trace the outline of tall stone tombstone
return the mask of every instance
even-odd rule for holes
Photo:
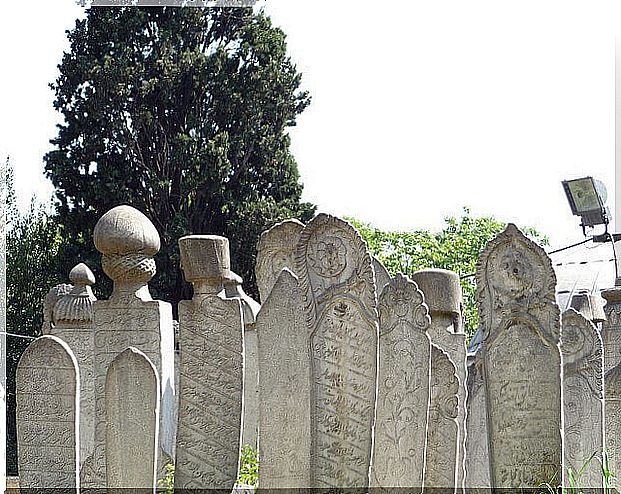
[[[621,393],[621,362],[605,374],[605,419],[606,449],[608,456],[609,468],[617,478],[612,479],[612,483],[611,487],[621,492]]]
[[[260,489],[305,489],[311,485],[311,366],[309,346],[309,333],[302,309],[302,295],[297,277],[288,269],[284,267],[257,315],[256,328],[258,340],[259,386],[259,431]]]
[[[363,488],[368,486],[375,404],[378,339],[378,321],[374,280],[371,258],[361,237],[349,223],[330,215],[318,214],[302,231],[295,255],[295,271],[299,278],[303,302],[303,310],[310,335],[311,367],[311,422],[312,426],[311,487],[320,488],[340,487]]]
[[[373,461],[371,469],[371,487],[408,488],[408,492],[422,492],[430,399],[431,361],[431,343],[427,331],[431,322],[423,294],[414,282],[398,273],[388,284],[384,285],[378,304],[379,320],[379,361],[377,401]]]
[[[122,493],[126,489],[155,493],[158,447],[160,389],[158,371],[145,354],[134,348],[130,347],[115,358],[108,368],[105,386],[106,410],[106,464],[107,486],[109,491]]]
[[[431,315],[431,326],[429,330],[432,344],[447,353],[451,362],[455,365],[458,382],[458,413],[457,417],[458,431],[457,484],[459,491],[463,491],[465,476],[467,387],[466,358],[467,351],[463,320],[463,299],[459,276],[454,272],[442,269],[426,269],[414,273],[412,278],[418,285],[423,292]]]
[[[21,492],[48,492],[53,489],[57,492],[79,492],[78,472],[79,467],[79,371],[76,359],[68,345],[60,339],[53,336],[43,336],[33,341],[22,355],[18,364],[16,375],[16,407],[18,464]]]
[[[179,418],[175,475],[175,489],[214,489],[231,490],[237,478],[242,425],[243,359],[243,324],[240,300],[222,298],[217,294],[222,290],[224,278],[230,277],[230,259],[228,238],[210,235],[193,235],[179,239],[181,266],[186,280],[192,283],[194,288],[193,299],[179,302],[179,319],[181,352]]]
[[[536,488],[545,482],[560,482],[563,474],[562,467],[563,454],[561,384],[561,357],[559,345],[560,325],[559,309],[555,301],[556,278],[549,258],[541,248],[522,234],[515,225],[509,224],[507,228],[486,246],[477,266],[477,295],[482,333],[481,351],[487,407],[492,488]]]
[[[241,302],[244,332],[244,376],[243,417],[242,445],[248,445],[256,449],[258,445],[259,406],[258,371],[258,340],[256,328],[256,317],[261,307],[254,299],[245,293],[242,286],[243,280],[239,275],[231,271],[230,276],[224,280],[224,289],[226,298],[238,298]]]
[[[94,242],[98,251],[102,253],[102,265],[104,272],[114,281],[112,296],[107,300],[93,301],[95,408],[95,441],[93,453],[84,463],[81,474],[82,486],[92,488],[104,487],[106,480],[106,416],[105,385],[108,368],[115,358],[131,346],[144,353],[157,369],[160,383],[160,412],[158,468],[162,476],[165,464],[171,462],[174,457],[175,410],[174,367],[174,337],[172,307],[169,303],[152,299],[147,285],[157,271],[153,257],[160,249],[160,238],[153,224],[144,214],[132,207],[124,205],[113,208],[101,217],[94,230]]]
[[[255,267],[255,273],[261,301],[263,303],[267,298],[278,278],[282,269],[287,268],[294,273],[294,256],[296,247],[301,233],[305,225],[296,219],[288,219],[275,225],[262,233],[257,244],[257,255]]]
[[[425,488],[431,488],[431,492],[455,493],[458,489],[459,424],[457,420],[458,416],[459,394],[459,380],[456,373],[456,367],[446,352],[432,344],[431,349],[431,391],[426,453]]]
[[[606,319],[602,324],[602,328],[601,333],[603,341],[604,355],[604,374],[621,362],[621,287],[616,287],[602,291],[602,297],[606,300],[606,304],[604,308]]]
[[[59,337],[69,345],[77,360],[80,373],[80,457],[81,463],[93,453],[95,426],[95,401],[94,360],[93,303],[96,299],[90,287],[95,284],[95,278],[91,270],[84,263],[79,263],[69,272],[69,277],[72,283],[70,292],[57,299],[51,312],[52,317],[49,334]]]
[[[586,488],[603,488],[600,462],[604,448],[604,412],[603,389],[603,356],[602,341],[598,331],[592,323],[574,309],[570,309],[562,314],[561,337],[561,348],[563,359],[564,448],[565,470],[571,468],[574,473],[582,472],[577,480],[580,486]]]
[[[378,299],[378,301],[385,286],[391,281],[391,277],[386,268],[382,263],[376,256],[372,256],[372,264],[375,276],[376,291]]]
[[[483,379],[483,363],[479,354],[468,354],[467,381],[467,408],[465,470],[465,487],[469,493],[477,492],[488,493],[491,486],[489,454],[487,412],[487,404]]]

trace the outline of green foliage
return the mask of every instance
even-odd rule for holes
[[[287,55],[285,35],[262,13],[253,13],[252,8],[152,8],[122,7],[89,9],[85,20],[78,20],[69,35],[71,47],[59,65],[60,75],[52,86],[56,96],[54,106],[65,118],[52,142],[55,148],[45,156],[46,173],[56,188],[57,209],[70,241],[61,253],[67,270],[79,259],[87,262],[100,259],[90,239],[97,219],[109,209],[124,202],[141,210],[153,221],[162,238],[162,250],[156,258],[158,273],[152,285],[156,297],[175,303],[191,294],[179,270],[178,238],[187,234],[219,234],[229,237],[233,268],[245,279],[249,293],[257,297],[254,275],[257,236],[282,218],[295,217],[307,222],[314,214],[314,205],[300,202],[302,189],[287,130],[311,101],[307,93],[299,90],[301,77]],[[97,262],[90,262],[95,268],[100,293],[107,293]]]
[[[165,494],[174,494],[174,479],[175,465],[171,463],[165,464],[165,469],[166,473],[164,478],[157,481],[158,492]]]
[[[237,483],[239,484],[256,486],[258,481],[258,451],[251,446],[246,444],[242,447],[241,454],[240,471]]]
[[[7,383],[7,470],[9,474],[17,473],[16,450],[15,406],[15,372],[20,356],[31,341],[28,337],[40,336],[40,330],[42,323],[42,301],[49,289],[56,284],[66,281],[60,273],[59,262],[57,256],[62,244],[60,227],[47,212],[45,207],[33,200],[28,211],[22,214],[17,207],[13,180],[13,170],[8,159],[2,172],[6,175],[6,266],[6,322],[7,332],[16,335],[22,335],[26,338],[7,335],[6,359]]]
[[[446,218],[444,228],[438,232],[423,230],[408,232],[386,232],[351,218],[348,220],[355,226],[366,241],[370,251],[380,259],[391,275],[401,272],[410,275],[423,268],[439,268],[451,270],[460,275],[464,298],[464,307],[466,322],[465,328],[468,338],[472,336],[478,327],[478,314],[475,298],[476,287],[474,277],[479,256],[488,242],[505,229],[506,224],[491,217],[473,217],[468,209],[464,208],[461,218],[450,217]],[[542,245],[548,244],[547,239],[531,228],[524,228],[524,233]]]

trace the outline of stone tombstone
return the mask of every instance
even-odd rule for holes
[[[448,354],[451,361],[455,366],[458,380],[458,413],[457,420],[459,428],[459,443],[457,461],[457,485],[461,493],[464,487],[465,472],[466,438],[467,370],[466,362],[467,358],[466,335],[464,331],[463,298],[459,275],[454,272],[442,269],[426,269],[417,272],[412,275],[413,280],[423,292],[431,315],[431,325],[429,331],[431,342]]]
[[[580,313],[587,319],[597,326],[600,323],[606,321],[606,317],[604,309],[605,300],[600,295],[592,293],[581,292],[572,296],[570,303],[570,307]]]
[[[194,288],[193,299],[179,302],[179,317],[181,356],[180,373],[179,424],[177,434],[177,453],[175,473],[175,489],[216,489],[231,490],[237,477],[239,462],[242,421],[243,365],[243,324],[240,300],[218,297],[225,279],[230,276],[229,239],[211,235],[193,235],[179,239],[181,266],[186,280],[192,283]]]
[[[492,488],[536,488],[542,483],[562,480],[562,444],[561,357],[559,345],[560,323],[559,309],[555,301],[556,278],[549,258],[539,246],[524,236],[512,223],[486,246],[477,266],[477,295],[482,333],[481,351],[487,407]]]
[[[147,285],[157,271],[153,257],[160,249],[160,238],[154,226],[146,216],[131,206],[124,205],[113,208],[101,217],[94,230],[94,242],[98,251],[102,253],[102,265],[104,272],[114,281],[111,299],[93,301],[95,409],[95,441],[93,453],[84,463],[81,474],[82,486],[92,488],[104,487],[106,480],[106,423],[105,384],[108,367],[119,354],[131,346],[144,353],[157,369],[160,385],[159,466],[159,475],[163,475],[164,465],[173,461],[175,426],[174,334],[171,304],[152,299]]]
[[[604,308],[606,319],[602,324],[602,328],[601,333],[603,341],[604,353],[604,374],[621,362],[621,287],[615,287],[602,291],[602,296],[607,302]]]
[[[91,270],[84,263],[79,263],[69,273],[72,289],[66,294],[57,299],[51,312],[51,322],[49,333],[60,338],[67,343],[72,350],[77,360],[80,373],[80,457],[81,463],[93,452],[95,427],[95,399],[94,366],[93,302],[97,300],[92,291],[91,287],[95,282],[95,278]]]
[[[255,267],[255,273],[261,301],[264,302],[267,298],[275,283],[282,269],[287,268],[294,272],[294,253],[301,233],[305,225],[296,219],[288,219],[275,225],[262,233],[257,244],[257,255]]]
[[[483,380],[483,373],[482,360],[479,354],[468,354],[467,381],[467,409],[465,469],[465,486],[468,492],[476,492],[476,488],[485,494],[491,487],[487,419],[487,405]]]
[[[79,373],[77,361],[68,345],[59,338],[52,336],[43,336],[33,341],[20,358],[16,373],[16,408],[18,464],[21,491],[37,492],[48,492],[53,489],[61,489],[57,492],[79,492],[78,472],[79,465]]]
[[[458,405],[459,381],[456,374],[456,367],[446,352],[432,344],[431,349],[431,392],[428,425],[426,453],[425,487],[448,493],[456,492],[458,488],[457,481],[459,440]]]
[[[372,256],[372,263],[375,276],[376,291],[378,300],[385,286],[391,281],[391,277],[386,268],[382,263],[376,256]]]
[[[297,277],[288,269],[284,267],[257,317],[256,330],[258,338],[259,384],[259,431],[260,489],[305,489],[311,485],[310,463],[311,447],[311,395],[309,333],[302,310],[302,295]]]
[[[311,365],[311,422],[312,426],[311,487],[319,488],[342,487],[368,487],[375,403],[378,335],[378,320],[372,262],[365,243],[356,230],[347,222],[327,214],[319,214],[302,231],[295,255],[295,272],[299,277],[304,313],[310,337]]]
[[[244,331],[244,382],[243,417],[242,445],[249,445],[256,449],[257,445],[259,419],[258,374],[258,345],[256,327],[256,317],[261,307],[257,302],[245,293],[242,287],[243,279],[232,271],[230,277],[224,280],[225,298],[237,298],[241,301]]]
[[[561,335],[561,350],[563,358],[564,449],[565,469],[571,468],[575,473],[582,472],[577,480],[582,488],[603,488],[600,462],[604,448],[604,412],[603,389],[603,356],[602,341],[598,331],[592,323],[574,309],[570,309],[562,314]]]
[[[609,468],[615,476],[610,486],[621,493],[621,460],[621,362],[605,374],[605,423],[606,443],[605,445],[608,456]]]
[[[54,324],[53,321],[53,310],[58,300],[72,291],[74,285],[62,283],[64,284],[59,284],[50,289],[44,298],[43,303],[43,321],[41,329],[41,335],[50,335]]]
[[[106,465],[107,485],[108,489],[138,489],[155,493],[158,446],[159,418],[159,405],[160,395],[158,371],[146,355],[131,346],[115,358],[108,368],[105,386],[106,418]]]
[[[379,321],[379,360],[377,401],[373,461],[371,469],[371,486],[390,488],[409,488],[408,492],[422,492],[425,466],[425,455],[427,436],[427,425],[430,401],[431,357],[431,344],[427,331],[431,322],[424,296],[415,283],[405,276],[398,274],[384,287],[378,303]]]

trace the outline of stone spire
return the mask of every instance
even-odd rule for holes
[[[151,300],[147,285],[156,272],[156,266],[153,257],[160,249],[160,237],[152,222],[142,213],[133,207],[126,205],[121,205],[110,210],[101,217],[94,229],[94,244],[98,251],[102,253],[102,266],[104,271],[114,282],[114,288],[112,298],[116,298],[122,293],[133,293],[143,300]]]

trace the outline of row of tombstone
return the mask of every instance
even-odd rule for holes
[[[148,283],[155,273],[154,256],[160,248],[158,232],[141,212],[122,205],[101,216],[93,235],[105,272],[115,283],[109,300],[96,300],[90,288],[96,280],[83,263],[70,272],[71,285],[58,285],[46,297],[43,336],[30,345],[19,362],[17,379],[18,465],[23,488],[154,488],[167,463],[175,463],[175,489],[232,489],[238,476],[241,444],[258,445],[260,462],[259,488],[410,488],[442,488],[451,493],[480,488],[538,487],[542,482],[563,482],[567,466],[581,473],[584,487],[603,487],[598,462],[606,450],[611,470],[621,472],[621,299],[617,289],[608,290],[607,321],[602,332],[575,310],[559,315],[552,265],[542,249],[511,225],[485,248],[477,269],[477,296],[480,310],[481,344],[476,354],[467,356],[460,283],[456,273],[431,269],[391,278],[349,223],[322,213],[306,225],[290,219],[263,233],[258,244],[256,275],[262,307],[243,292],[240,279],[231,270],[226,238],[196,235],[180,238],[181,268],[194,289],[193,299],[180,302],[177,338],[170,304],[150,298]]]

